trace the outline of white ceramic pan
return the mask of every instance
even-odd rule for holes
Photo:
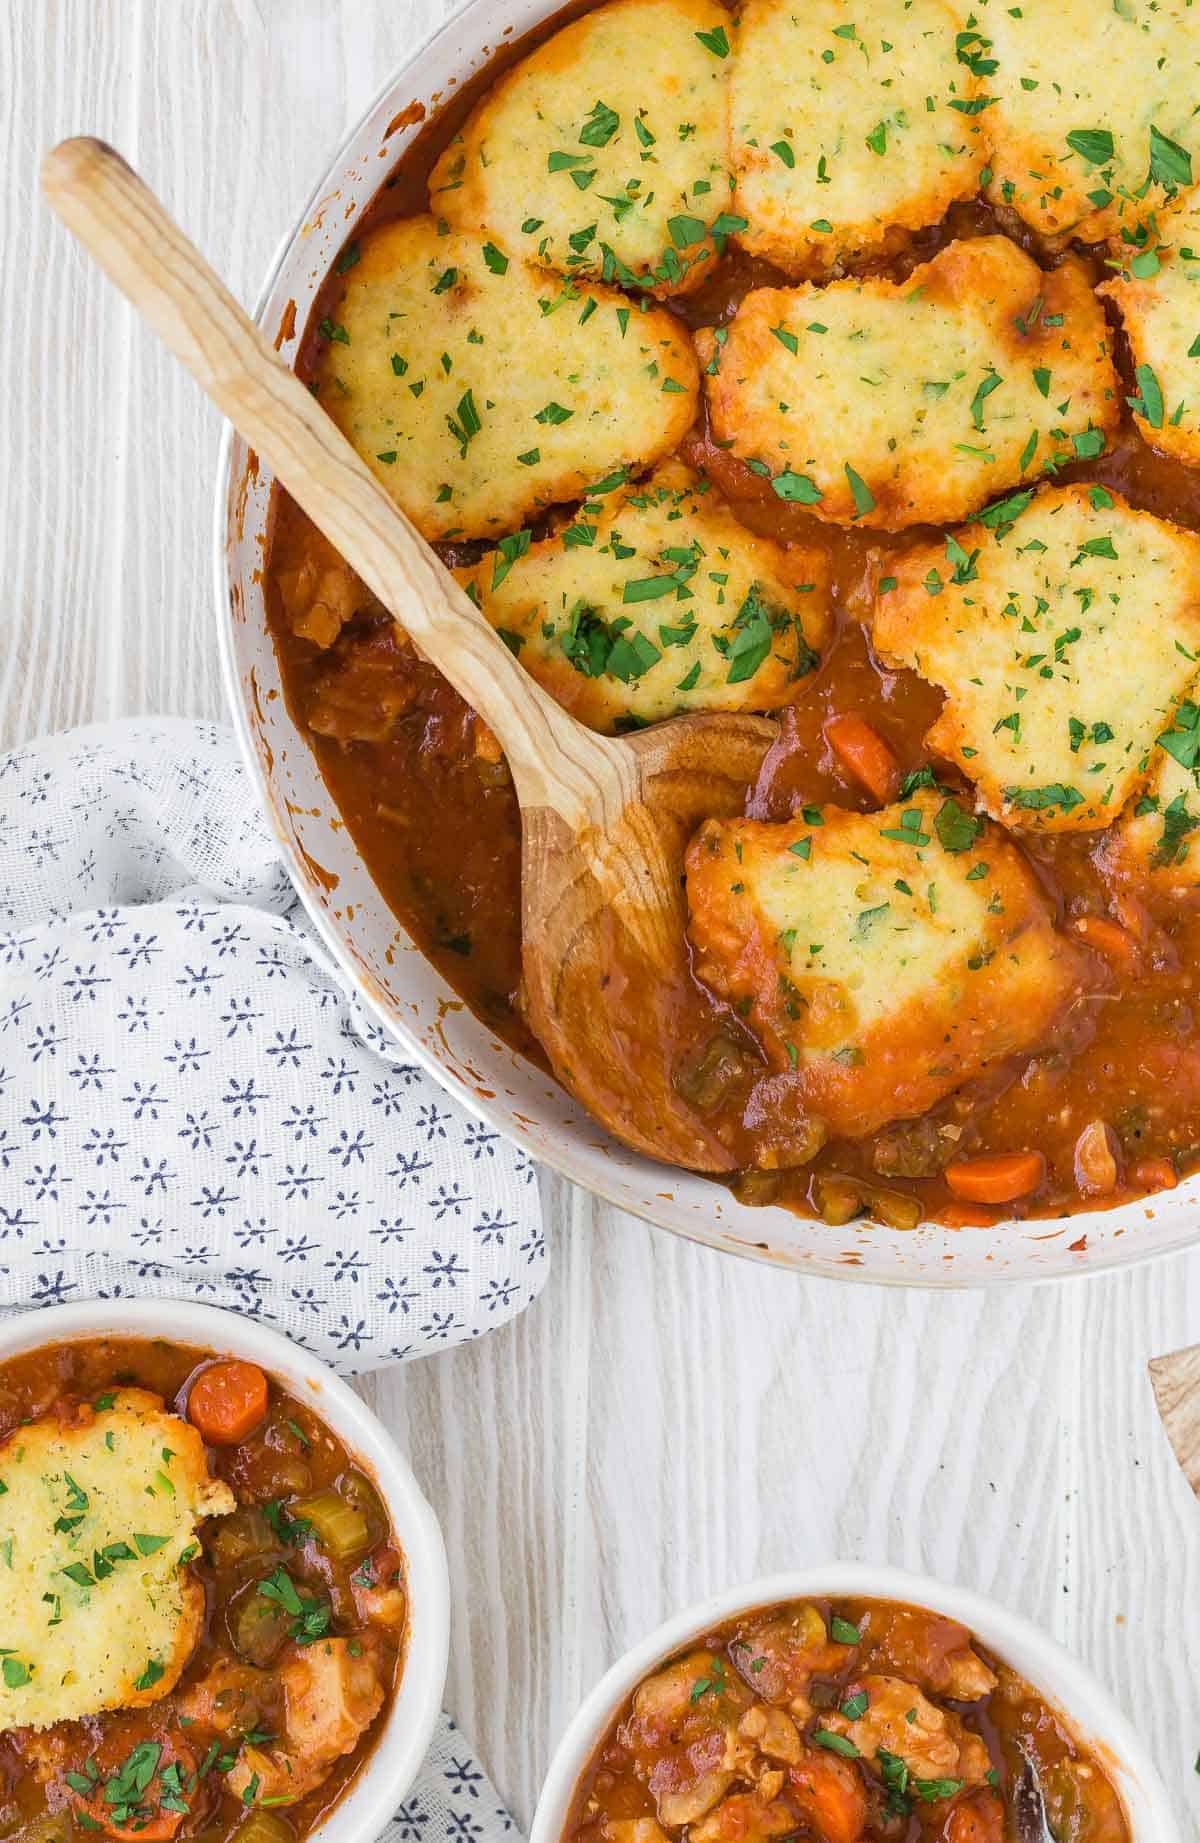
[[[835,1229],[776,1208],[748,1209],[711,1181],[659,1166],[626,1150],[607,1136],[552,1081],[517,1057],[469,1012],[398,924],[355,851],[304,738],[288,714],[265,617],[261,576],[272,480],[230,432],[223,448],[216,507],[216,596],[226,686],[246,759],[279,836],[295,885],[326,944],[380,1022],[452,1095],[545,1163],[616,1204],[681,1235],[825,1276],[928,1286],[965,1286],[1095,1271],[1186,1246],[1200,1235],[1200,1177],[1149,1200],[1055,1222],[1035,1221],[956,1231],[933,1224],[905,1233],[862,1222]],[[553,9],[545,0],[472,0],[394,75],[334,159],[283,244],[256,311],[286,357],[295,353],[314,295],[342,245],[427,114],[487,62],[497,46],[530,30]]]

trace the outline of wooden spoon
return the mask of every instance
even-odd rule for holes
[[[1200,1344],[1151,1360],[1149,1370],[1158,1408],[1173,1449],[1193,1491],[1200,1497]]]
[[[732,1171],[736,1157],[673,1085],[682,1057],[696,1052],[716,1016],[690,977],[684,931],[682,849],[700,819],[736,813],[776,730],[766,720],[736,715],[692,716],[613,741],[578,725],[521,667],[431,549],[137,176],[113,149],[92,138],[61,143],[44,160],[41,184],[52,207],[430,660],[495,732],[507,756],[522,814],[522,949],[526,1012],[560,1079],[604,1125],[633,1148],[674,1164],[712,1171]]]

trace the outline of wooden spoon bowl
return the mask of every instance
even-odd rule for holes
[[[509,763],[522,813],[522,960],[528,1018],[560,1079],[611,1132],[637,1150],[669,1163],[718,1173],[735,1168],[735,1156],[676,1089],[676,1073],[714,1019],[713,1009],[690,975],[684,929],[682,862],[686,840],[702,818],[737,812],[776,730],[764,719],[727,714],[680,719],[620,740],[601,738],[576,723],[520,666],[440,560],[129,166],[103,142],[83,137],[62,143],[44,159],[41,184],[53,208],[428,658],[496,733]]]

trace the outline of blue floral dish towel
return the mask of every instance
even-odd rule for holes
[[[366,1018],[307,924],[227,730],[184,721],[140,721],[69,732],[0,756],[0,1310],[122,1294],[193,1297],[263,1318],[347,1374],[447,1348],[508,1321],[538,1294],[547,1268],[538,1194],[529,1158],[458,1108]],[[382,1843],[500,1843],[515,1827],[453,1722],[443,1715],[419,1780],[395,1813]]]
[[[347,1374],[443,1349],[507,1322],[538,1294],[547,1257],[533,1166],[527,1156],[454,1104],[362,1011],[305,918],[227,730],[187,721],[135,721],[61,734],[0,757],[0,1309],[132,1292],[193,1297],[266,1320]]]

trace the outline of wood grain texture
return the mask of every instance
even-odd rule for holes
[[[921,1567],[989,1593],[1042,1621],[1093,1666],[1148,1738],[1190,1836],[1200,1830],[1200,1513],[1158,1421],[1146,1363],[1200,1336],[1200,1254],[1068,1286],[938,1297],[807,1281],[677,1242],[544,1178],[554,1263],[543,1299],[518,1322],[474,1346],[375,1379],[366,1388],[397,1432],[444,1523],[456,1597],[448,1700],[521,1822],[527,1822],[551,1746],[586,1687],[624,1646],[690,1597],[765,1569],[837,1555]],[[0,652],[0,747],[66,724],[140,711],[217,715],[219,696],[209,603],[209,526],[218,426],[197,392],[85,266],[36,198],[36,162],[50,142],[79,130],[103,134],[134,158],[244,301],[254,296],[277,242],[354,115],[444,9],[427,0],[10,0],[0,11],[0,237],[10,281],[0,407],[4,459],[0,487],[10,586]]]
[[[1195,1494],[1200,1497],[1200,1345],[1194,1345],[1152,1360],[1149,1369],[1157,1406],[1177,1458]]]

